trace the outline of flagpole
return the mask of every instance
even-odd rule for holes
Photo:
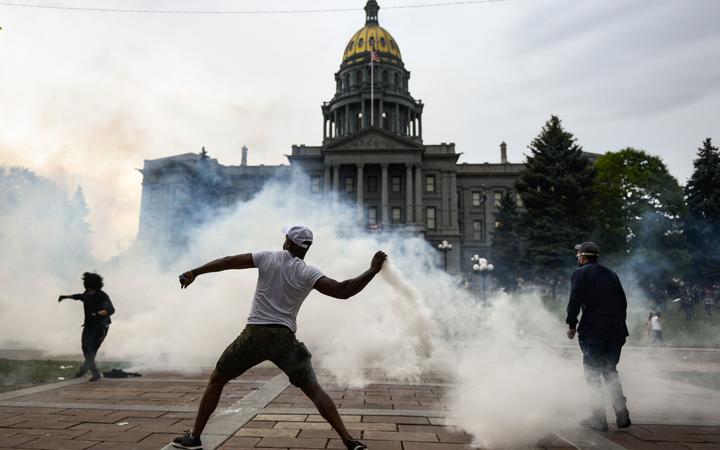
[[[371,70],[371,123],[371,127],[374,126],[374,66],[373,55],[371,52],[371,64],[370,62]]]

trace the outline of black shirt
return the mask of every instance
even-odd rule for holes
[[[576,327],[578,314],[582,309],[582,314],[578,331],[579,336],[616,336],[620,335],[624,337],[629,335],[626,324],[627,300],[619,279],[613,271],[598,263],[588,263],[573,272],[571,279],[571,287],[570,298],[567,308],[567,316],[566,323],[572,328]]]
[[[75,294],[71,296],[72,299],[82,301],[84,309],[84,326],[108,326],[111,322],[110,316],[116,311],[108,295],[103,290],[99,290],[89,294],[88,291],[81,294]],[[101,316],[97,315],[97,312],[103,310],[107,310],[108,316]]]

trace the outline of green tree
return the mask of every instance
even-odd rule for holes
[[[524,208],[519,215],[517,232],[521,240],[524,263],[531,277],[557,287],[572,263],[574,245],[590,238],[594,225],[592,212],[594,168],[572,134],[565,130],[558,116],[552,116],[529,146],[530,154],[516,184],[516,188],[521,198]]]
[[[507,292],[513,291],[517,289],[519,273],[519,261],[518,256],[520,251],[519,246],[518,237],[516,233],[517,211],[517,203],[511,192],[509,192],[501,198],[498,210],[495,214],[496,226],[493,236],[491,247],[491,257],[494,267],[494,275],[501,287]]]
[[[641,150],[627,148],[617,152],[609,152],[599,158],[594,165],[596,169],[594,210],[598,223],[596,238],[603,254],[614,264],[630,263],[640,276],[650,281],[662,282],[683,274],[688,259],[686,242],[682,227],[685,210],[683,191],[677,180],[671,175],[662,160]]]
[[[717,148],[712,145],[711,139],[707,138],[698,152],[697,157],[694,161],[694,171],[685,188],[685,193],[688,210],[685,221],[685,228],[691,259],[691,265],[690,278],[697,282],[708,283],[715,283],[720,282],[720,153]]]

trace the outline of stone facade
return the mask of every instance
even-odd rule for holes
[[[363,208],[365,225],[374,230],[400,229],[421,234],[434,245],[446,239],[454,249],[447,254],[448,271],[455,273],[469,271],[471,254],[489,255],[489,248],[495,223],[494,215],[500,196],[512,190],[522,165],[507,162],[505,143],[501,144],[500,163],[458,164],[459,155],[453,143],[425,144],[422,137],[422,102],[413,98],[408,89],[409,72],[405,68],[397,42],[378,22],[378,4],[371,0],[366,5],[366,24],[347,44],[340,70],[335,74],[336,92],[332,99],[322,105],[323,139],[321,146],[293,145],[291,154],[287,156],[291,166],[303,169],[311,177],[311,189],[317,192],[338,192],[340,197],[356,203]],[[245,148],[243,164],[239,166],[222,166],[204,152],[146,161],[143,170],[143,191],[139,237],[180,236],[187,227],[195,224],[208,208],[221,208],[251,198],[272,176],[287,174],[289,166],[248,166]],[[200,208],[194,198],[210,198]]]

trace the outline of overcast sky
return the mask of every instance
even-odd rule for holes
[[[228,10],[358,8],[351,12],[275,15],[177,15],[76,12],[0,6],[0,164],[22,165],[55,180],[70,191],[82,184],[90,206],[96,255],[106,257],[125,249],[137,231],[141,175],[133,169],[142,167],[142,160],[201,150],[202,145],[223,164],[239,164],[242,145],[250,147],[250,164],[283,164],[292,144],[318,145],[322,137],[321,102],[330,100],[343,51],[352,34],[364,25],[364,0],[164,1],[72,0],[35,0],[35,4],[121,8]],[[381,8],[387,6],[426,3],[407,0],[380,0],[380,22],[398,41],[406,67],[411,71],[410,92],[426,104],[423,125],[425,143],[455,142],[464,162],[499,161],[499,142],[508,142],[510,161],[521,162],[527,146],[551,114],[557,114],[587,152],[605,152],[632,146],[662,157],[680,183],[689,177],[696,150],[707,136],[720,143],[720,0],[512,0],[474,5],[408,9]]]

